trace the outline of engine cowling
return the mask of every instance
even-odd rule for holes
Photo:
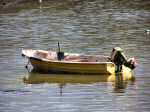
[[[130,58],[128,61],[127,59],[123,52],[123,51],[124,50],[119,47],[114,47],[116,48],[113,48],[111,55],[111,61],[115,63],[117,70],[116,69],[117,73],[119,70],[119,73],[122,69],[122,65],[126,65],[125,66],[131,69],[134,69],[135,68],[137,64],[135,60],[135,58]]]

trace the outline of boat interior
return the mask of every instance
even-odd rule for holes
[[[66,61],[77,62],[108,62],[112,61],[110,59],[110,57],[106,56],[96,56],[77,54],[68,53],[64,53],[64,57],[63,57],[62,61]],[[57,52],[49,51],[36,50],[33,54],[34,57],[42,59],[54,60],[58,60]]]

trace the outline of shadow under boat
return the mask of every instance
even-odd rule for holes
[[[63,94],[63,88],[68,84],[91,84],[98,83],[111,82],[114,89],[113,88],[113,92],[118,93],[124,93],[126,88],[127,87],[129,83],[128,83],[129,81],[133,83],[134,83],[135,79],[135,77],[134,77],[131,79],[130,80],[122,74],[121,73],[109,75],[104,74],[102,75],[96,75],[80,74],[46,74],[32,73],[32,72],[30,73],[26,76],[23,78],[23,82],[27,84],[40,84],[45,83],[54,84],[58,84],[58,85],[60,89],[60,92],[59,90],[61,97]]]
[[[31,84],[49,83],[54,83],[65,84],[69,83],[74,84],[74,83],[87,84],[93,83],[106,82],[116,82],[132,80],[132,81],[136,79],[135,78],[133,74],[132,73],[130,74],[125,74],[119,73],[110,75],[108,74],[100,74],[102,75],[97,74],[93,75],[83,74],[57,74],[55,73],[47,74],[32,72],[30,73],[26,76],[23,79],[24,83]]]

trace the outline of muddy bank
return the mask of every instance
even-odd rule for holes
[[[19,11],[23,9],[29,9],[42,7],[46,7],[58,9],[67,9],[71,7],[78,6],[78,5],[80,6],[87,7],[85,6],[89,3],[93,4],[91,3],[97,0],[89,1],[91,0],[0,0],[0,13],[14,12]],[[102,8],[117,8],[121,9],[125,8],[130,9],[137,9],[150,10],[149,4],[150,6],[150,1],[148,0],[131,0],[133,1],[127,0],[122,0],[124,1],[117,0],[113,0],[107,1],[103,0],[99,0],[99,3]]]
[[[5,8],[12,7],[20,3],[27,1],[28,0],[12,0],[14,1],[10,0],[1,0],[0,3],[0,8]]]
[[[33,8],[37,8],[39,5],[46,6],[50,5],[53,6],[58,6],[58,7],[63,5],[63,6],[67,7],[66,6],[68,7],[69,5],[69,7],[76,4],[77,3],[83,1],[81,0],[0,0],[0,13],[3,12],[1,13],[10,12],[18,11],[22,9],[29,9],[35,7]]]
[[[14,7],[19,4],[22,3],[32,2],[36,3],[49,2],[47,1],[51,2],[53,1],[62,2],[76,2],[81,0],[62,0],[64,1],[60,0],[12,0],[14,1],[10,0],[0,0],[0,8],[5,8]]]

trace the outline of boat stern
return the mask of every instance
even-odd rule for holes
[[[114,74],[115,72],[115,68],[116,70],[115,65],[116,64],[109,62],[111,63],[107,63],[107,72],[111,74]]]

